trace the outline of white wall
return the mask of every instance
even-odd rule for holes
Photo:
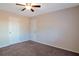
[[[32,20],[32,28],[34,27],[36,29],[31,30],[32,36],[31,34],[31,39],[35,41],[43,43],[49,45],[64,49],[79,53],[79,6],[77,7],[76,7],[65,9],[58,11],[49,13],[34,17],[30,20]],[[34,31],[36,31],[34,35],[33,34]],[[34,24],[36,23],[36,25],[33,25]]]
[[[0,48],[3,47],[16,43],[25,41],[29,40],[29,33],[30,35],[29,30],[29,18],[27,17],[17,15],[6,11],[0,10]],[[10,34],[10,32],[11,32],[11,33]]]
[[[31,23],[30,28],[30,40],[34,40],[37,39],[37,26],[36,22],[38,22],[34,19],[30,19],[30,25]]]

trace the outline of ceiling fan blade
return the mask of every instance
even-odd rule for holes
[[[35,12],[33,11],[35,10],[31,9],[32,12]]]
[[[16,4],[17,5],[24,6],[26,6],[18,3],[16,3]]]
[[[39,5],[32,5],[32,7],[42,7]]]
[[[23,11],[27,8],[24,8],[20,11]]]

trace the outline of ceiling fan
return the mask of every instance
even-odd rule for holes
[[[33,13],[34,11],[33,7],[34,8],[40,8],[42,6],[38,5],[33,5],[32,3],[28,3],[22,4],[16,3],[16,5],[23,6],[25,7],[20,11],[23,11],[27,9],[32,11]]]

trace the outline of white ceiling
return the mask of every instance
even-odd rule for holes
[[[35,9],[35,12],[32,12],[28,10],[22,11],[20,10],[24,8],[20,6],[18,6],[14,3],[0,3],[0,9],[3,10],[15,13],[20,15],[32,17],[32,16],[36,16],[42,14],[55,11],[60,10],[66,8],[74,7],[75,6],[79,5],[79,3],[37,3],[41,5],[41,8]]]

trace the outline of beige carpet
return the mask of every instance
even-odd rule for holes
[[[27,42],[18,43],[7,47],[1,48],[0,49],[0,55],[3,56],[79,56],[79,54],[68,51],[61,49],[49,46],[42,44],[32,41],[25,41]]]

